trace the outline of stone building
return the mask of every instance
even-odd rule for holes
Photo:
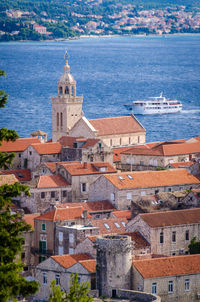
[[[181,199],[180,204],[181,208],[193,208],[200,207],[200,188],[196,188],[198,189],[194,189],[190,190],[185,197]]]
[[[200,241],[200,209],[189,209],[187,210],[181,210],[167,211],[151,213],[146,213],[140,214],[135,217],[130,221],[128,223],[126,227],[126,232],[139,232],[149,243],[151,247],[151,254],[166,255],[170,256],[186,254],[188,253],[188,246],[192,238],[196,237]]]
[[[143,171],[120,173],[107,175],[103,175],[91,184],[89,190],[89,199],[96,200],[109,200],[117,209],[121,210],[130,209],[132,201],[136,201],[140,199],[141,196],[148,195],[154,195],[160,192],[164,192],[179,191],[187,189],[197,188],[200,183],[199,179],[192,175],[185,169],[171,169],[173,170],[149,171]]]
[[[150,143],[140,146],[136,146],[125,151],[121,153],[121,168],[124,170],[147,170],[149,169],[154,170],[159,167],[167,168],[170,164],[180,162],[187,162],[191,161],[191,159],[195,158],[200,151],[200,142],[194,142],[192,143],[176,141],[166,141],[168,142],[154,143]]]
[[[104,142],[99,139],[93,138],[87,138],[79,137],[81,138],[66,136],[60,138],[59,141],[62,145],[61,158],[62,161],[71,161],[92,162],[107,162],[111,164],[112,166],[113,162],[113,152],[111,148],[107,146]]]
[[[57,224],[69,225],[77,223],[82,224],[87,224],[90,216],[85,212],[82,207],[75,207],[73,208],[65,208],[55,209],[46,213],[45,213],[34,219],[34,245],[32,251],[35,256],[35,263],[36,265],[50,256],[55,254],[55,236],[54,236]]]
[[[61,146],[59,142],[54,143],[50,142],[51,143],[44,143],[32,144],[27,147],[23,152],[21,155],[21,166],[26,169],[27,168],[31,170],[32,171],[37,167],[43,162],[55,162],[60,160],[61,154]]]
[[[9,154],[14,152],[15,153],[15,157],[12,164],[12,169],[19,169],[23,167],[22,165],[21,167],[21,158],[22,154],[26,148],[30,145],[34,143],[40,143],[39,139],[37,138],[18,138],[20,139],[16,139],[16,141],[7,141],[9,142],[3,141],[1,142],[0,151],[0,152]]]
[[[105,174],[112,174],[117,172],[115,168],[108,163],[92,163],[70,162],[63,162],[61,163],[57,163],[56,170],[56,174],[59,174],[63,176],[66,180],[66,181],[70,183],[72,188],[72,193],[71,198],[69,201],[77,202],[81,201],[88,200],[88,195],[90,184],[100,176],[100,175]],[[92,196],[89,200],[93,200]]]
[[[132,242],[130,236],[120,235],[116,236],[108,235],[101,238],[97,238],[95,245],[97,252],[97,258],[96,256],[97,264],[96,274],[97,282],[97,287],[99,291],[100,296],[112,297],[116,297],[116,292],[118,288],[125,289],[131,289],[131,279],[132,257]]]
[[[39,290],[36,294],[35,297],[37,300],[46,302],[49,301],[50,289],[51,281],[56,279],[56,285],[60,285],[61,290],[68,291],[70,282],[70,275],[73,273],[78,273],[80,282],[89,282],[91,289],[95,289],[96,277],[96,260],[87,254],[83,254],[70,255],[56,256],[52,256],[38,265],[37,265],[35,273],[35,280],[39,282],[40,286]]]
[[[101,139],[107,146],[112,147],[123,145],[145,144],[145,129],[133,115],[129,116],[113,117],[109,118],[93,119],[88,120],[84,115],[82,109],[83,97],[76,96],[76,82],[70,72],[70,68],[67,61],[64,69],[64,73],[58,82],[58,93],[57,97],[52,97],[52,138],[53,142],[58,141],[63,136],[69,136]]]
[[[151,259],[137,260],[133,261],[133,272],[132,285],[134,289],[156,294],[160,296],[162,302],[187,302],[189,301],[198,302],[200,298],[200,254],[195,255],[190,255],[167,257],[157,258]]]
[[[48,175],[42,176],[36,178],[31,181],[26,183],[30,187],[30,191],[31,195],[27,196],[23,194],[20,199],[20,206],[24,208],[24,207],[28,208],[31,213],[37,213],[35,212],[41,213],[45,211],[51,207],[59,203],[64,202],[71,200],[71,185],[60,175]]]

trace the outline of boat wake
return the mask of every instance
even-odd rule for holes
[[[182,110],[181,113],[186,114],[191,114],[200,113],[200,109],[192,109],[190,110]]]

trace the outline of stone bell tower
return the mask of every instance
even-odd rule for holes
[[[73,77],[70,73],[70,67],[66,59],[66,63],[64,67],[64,72],[58,82],[58,95],[55,97],[51,97],[52,109],[52,141],[55,142],[62,136],[67,136],[72,128],[75,124],[83,115],[82,109],[83,97],[76,96],[76,82]]]

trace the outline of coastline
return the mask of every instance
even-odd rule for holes
[[[108,35],[82,35],[74,37],[63,38],[59,38],[42,40],[37,40],[39,41],[33,40],[24,40],[6,41],[0,41],[0,45],[2,43],[15,43],[20,42],[18,43],[29,42],[52,42],[57,41],[55,42],[63,41],[67,41],[83,39],[87,39],[94,38],[92,39],[104,38],[108,38],[127,37],[147,37],[145,38],[152,37],[162,37],[164,38],[174,36],[196,36],[200,35],[200,33],[174,33],[172,34],[124,34],[118,35],[120,34]]]

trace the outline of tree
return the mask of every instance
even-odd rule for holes
[[[199,254],[200,252],[200,240],[199,242],[195,236],[191,241],[188,247],[189,249],[190,254]]]
[[[79,278],[78,273],[74,274],[71,274],[70,279],[70,286],[69,291],[68,293],[62,292],[59,285],[57,287],[55,284],[55,280],[52,281],[51,286],[52,293],[50,295],[49,302],[92,302],[93,298],[88,296],[89,288],[90,290],[89,283],[87,282],[79,282]]]
[[[38,289],[38,284],[34,281],[28,281],[19,274],[23,269],[23,265],[20,258],[20,253],[22,252],[23,238],[23,233],[29,231],[31,227],[24,222],[21,218],[19,214],[12,214],[10,209],[12,198],[19,196],[23,192],[27,195],[29,195],[29,188],[16,182],[15,184],[11,185],[7,184],[0,186],[0,262],[0,301],[5,302],[11,299],[15,299],[17,296],[21,296],[25,297],[29,295],[33,295]],[[4,140],[7,141],[14,141],[18,136],[14,130],[4,128],[0,130],[0,141]],[[14,155],[7,154],[7,155],[0,153],[0,168],[5,167],[12,162]],[[7,101],[8,94],[1,90],[0,93],[0,107],[4,107]],[[4,71],[0,71],[0,76],[5,75]]]

